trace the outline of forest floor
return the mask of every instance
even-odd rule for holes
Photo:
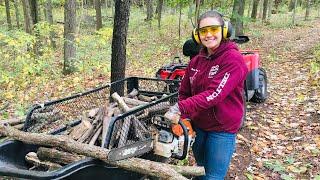
[[[269,96],[266,102],[259,104],[247,103],[247,118],[245,127],[239,132],[237,142],[237,147],[228,175],[228,179],[318,179],[320,174],[320,88],[315,85],[310,74],[310,62],[314,57],[311,53],[313,49],[320,41],[320,19],[309,22],[309,25],[299,26],[274,30],[265,28],[260,30],[261,34],[260,38],[254,39],[249,48],[253,48],[258,47],[261,51],[262,66],[266,69],[268,77],[268,90]]]

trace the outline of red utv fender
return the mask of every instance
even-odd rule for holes
[[[244,61],[248,69],[248,72],[246,80],[246,86],[247,90],[254,90],[259,88],[259,73],[260,61],[259,50],[241,50],[241,54],[243,55]]]

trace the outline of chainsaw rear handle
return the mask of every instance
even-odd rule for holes
[[[178,124],[182,127],[183,131],[184,139],[183,152],[181,156],[174,154],[172,156],[173,158],[181,160],[185,159],[187,155],[188,151],[189,138],[188,134],[188,130],[187,128],[181,120],[182,119],[179,119]]]

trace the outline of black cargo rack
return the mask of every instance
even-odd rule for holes
[[[110,98],[110,90],[112,86],[121,86],[124,88],[124,92],[117,92],[121,95],[125,95],[129,93],[134,89],[138,90],[140,94],[148,96],[156,96],[160,98],[164,95],[169,95],[175,92],[179,85],[179,81],[175,80],[162,80],[154,78],[131,77],[127,77],[127,78],[117,81],[111,83],[86,92],[80,93],[64,98],[48,102],[41,104],[35,104],[29,111],[27,115],[23,130],[28,132],[45,133],[50,133],[54,132],[58,129],[65,128],[71,126],[79,121],[79,117],[83,111],[94,108],[98,107],[109,102]]]

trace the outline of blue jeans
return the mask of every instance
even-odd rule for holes
[[[196,161],[199,166],[204,166],[205,170],[205,176],[199,177],[199,179],[210,180],[223,180],[227,173],[232,156],[232,155],[235,150],[235,144],[236,134],[227,133],[223,132],[209,132],[196,128],[196,136],[195,141],[193,145],[193,150],[194,156]]]

